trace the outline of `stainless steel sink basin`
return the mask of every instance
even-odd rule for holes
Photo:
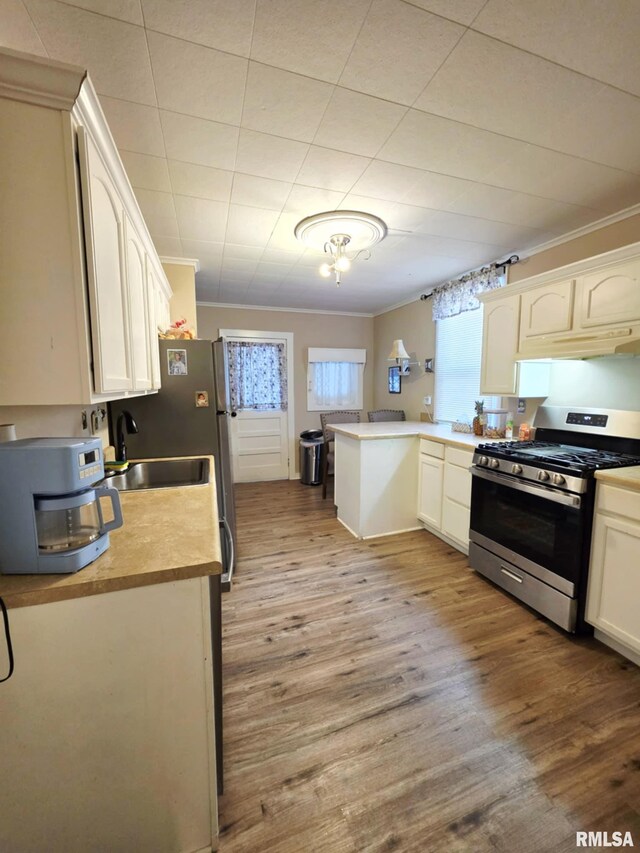
[[[169,488],[174,487],[206,484],[209,480],[209,459],[165,459],[153,461],[132,463],[126,472],[108,477],[106,482],[120,491]]]

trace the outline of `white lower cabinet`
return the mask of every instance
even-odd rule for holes
[[[596,636],[606,642],[608,638],[613,641],[611,645],[640,664],[640,493],[598,483],[596,510],[594,525],[586,611],[586,620],[596,628]]]
[[[421,449],[419,461],[419,483],[417,516],[429,530],[464,552],[468,553],[469,535],[471,484],[471,475],[469,470],[472,460],[472,451],[448,446],[429,440],[421,440]]]
[[[0,850],[15,853],[43,850],[83,853],[90,851],[153,851],[157,853],[189,853],[217,849],[217,788],[213,704],[214,691],[211,647],[209,578],[195,578],[9,610],[16,661],[14,676],[3,685],[0,706],[0,747],[2,759]]]
[[[438,529],[441,525],[442,511],[442,493],[444,464],[441,460],[421,453],[419,467],[419,491],[418,518]]]

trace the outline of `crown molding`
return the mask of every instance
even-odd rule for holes
[[[561,236],[527,249],[517,249],[512,253],[520,255],[522,260],[530,258],[538,254],[612,225],[636,215],[640,213],[640,203],[602,218],[590,224],[576,229]],[[422,290],[411,297],[378,311],[373,315],[376,317],[397,309],[418,300],[422,293],[430,294],[435,286],[425,286]],[[551,270],[544,274],[548,280],[554,277],[557,270]],[[595,256],[586,260],[587,264],[600,256]],[[567,266],[575,266],[582,261]],[[565,268],[556,268],[561,270]]]
[[[71,111],[86,75],[86,71],[81,67],[5,48],[0,50],[0,96],[10,99],[61,110]]]
[[[375,315],[371,313],[365,313],[338,311],[315,309],[306,309],[286,307],[280,307],[256,305],[249,305],[212,302],[197,300],[196,307],[226,308],[294,313],[315,314],[345,316],[368,318],[373,318]]]
[[[420,296],[425,293],[430,295],[436,285],[427,285],[419,290],[413,295],[400,302],[394,304],[374,313],[373,316],[377,317],[420,300]]]
[[[200,261],[197,259],[176,257],[160,256],[160,261],[164,264],[191,266],[197,274],[200,270]]]
[[[556,247],[614,224],[636,215],[640,213],[640,204],[638,204],[609,215],[588,225],[579,228],[546,242],[532,247],[525,250],[516,250],[515,254],[525,255],[528,257]]]
[[[482,302],[490,302],[505,296],[526,292],[532,289],[557,281],[571,279],[586,273],[594,272],[611,264],[633,259],[640,257],[640,242],[636,242],[558,267],[546,271],[498,289],[478,294],[477,299]]]

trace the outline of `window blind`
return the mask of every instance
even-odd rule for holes
[[[485,399],[485,408],[493,408],[499,406],[501,398],[490,396],[481,397],[479,392],[481,363],[483,307],[436,321],[435,386],[435,418],[439,421],[471,420],[475,413],[474,404],[477,399]]]

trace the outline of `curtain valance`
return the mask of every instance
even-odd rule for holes
[[[344,348],[314,348],[310,347],[308,351],[308,359],[309,363],[320,362],[342,362],[366,364],[366,349]]]
[[[478,294],[504,286],[505,281],[503,276],[498,273],[496,267],[492,266],[454,280],[449,281],[435,288],[432,293],[432,312],[434,320],[444,319],[461,313],[479,308],[480,304],[476,298]]]

